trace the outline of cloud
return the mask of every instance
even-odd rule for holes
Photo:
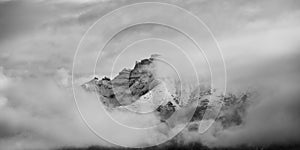
[[[0,36],[0,62],[1,66],[0,73],[0,149],[7,149],[45,149],[66,146],[89,146],[95,144],[109,146],[112,145],[100,140],[88,130],[77,112],[70,87],[70,76],[74,52],[81,37],[90,24],[109,11],[120,6],[134,2],[125,1],[79,2],[58,1],[54,2],[36,1],[23,2],[19,1],[1,1],[0,6],[0,21],[1,27]],[[177,1],[171,2],[187,9],[199,16],[212,30],[216,35],[219,41],[225,57],[228,75],[228,88],[232,91],[244,91],[250,87],[256,90],[261,95],[252,100],[256,103],[249,108],[244,125],[238,126],[223,130],[217,122],[205,135],[190,135],[193,133],[185,133],[187,139],[198,140],[205,144],[212,146],[230,146],[242,144],[265,144],[299,142],[299,93],[299,47],[300,32],[299,25],[299,1],[227,1]],[[80,57],[82,62],[76,83],[80,84],[88,80],[93,64],[87,62],[97,55],[91,44]],[[153,140],[143,136],[137,136],[131,135],[127,142],[131,144],[144,144]],[[118,53],[112,51],[107,51],[105,59],[109,60]],[[103,42],[104,35],[95,35],[93,40],[97,42]],[[149,32],[162,32],[157,28],[145,28]],[[115,112],[116,117],[123,117],[122,113]],[[151,135],[155,138],[161,134],[155,132]],[[135,29],[136,36],[144,33]],[[104,66],[101,66],[103,70],[110,70]],[[136,117],[132,114],[125,114],[129,116]],[[148,119],[144,118],[135,116],[139,119]]]
[[[299,142],[300,135],[300,131],[297,127],[300,125],[299,114],[299,103],[298,98],[300,95],[294,93],[299,90],[298,86],[297,89],[288,89],[292,91],[286,91],[274,94],[268,93],[264,93],[256,99],[261,102],[257,105],[249,108],[247,116],[244,125],[224,130],[217,132],[215,141],[209,144],[212,146],[222,146],[255,145],[261,145],[265,146],[273,144],[291,144]]]
[[[9,86],[10,79],[5,75],[3,71],[4,69],[1,65],[0,67],[0,91],[1,91],[6,88],[7,88],[8,84]]]
[[[300,73],[299,66],[299,54],[293,56],[286,54],[282,57],[278,57],[270,59],[264,59],[263,63],[258,59],[254,62],[241,64],[236,68],[231,68],[231,71],[228,82],[229,92],[234,92],[238,93],[248,91],[252,91],[249,101],[249,108],[245,108],[246,112],[243,123],[240,125],[227,128],[221,127],[220,122],[216,122],[204,135],[187,132],[183,132],[183,140],[188,143],[191,142],[199,142],[210,147],[234,147],[243,145],[254,146],[283,145],[296,144],[300,142],[300,131],[298,127],[300,125],[299,112],[300,109],[299,100],[300,81],[298,77]]]
[[[117,147],[91,132],[80,116],[74,101],[72,90],[68,81],[70,74],[68,70],[62,69],[57,69],[55,78],[45,76],[33,77],[19,77],[17,78],[6,76],[11,81],[7,87],[0,91],[0,149],[49,149],[65,147],[87,147],[93,145],[99,145],[109,147]],[[142,132],[137,131],[133,132],[123,126],[119,126],[109,118],[100,105],[97,98],[95,102],[95,97],[94,93],[89,93],[81,89],[82,79],[75,80],[76,92],[77,101],[83,115],[90,125],[97,124],[97,126],[93,126],[96,131],[102,131],[100,136],[106,138],[118,139],[123,145],[134,146],[147,146],[165,139],[166,135],[155,129],[150,131]],[[148,127],[151,123],[152,125],[160,121],[153,115],[140,116],[139,114],[133,113],[121,109],[112,111],[110,115],[115,119],[126,125],[140,127]]]
[[[37,78],[24,78],[20,79],[11,78],[10,86],[1,92],[1,109],[0,122],[1,129],[0,133],[1,137],[1,149],[38,149],[42,148],[44,149],[61,147],[66,146],[80,146],[97,144],[101,143],[104,145],[110,145],[105,142],[98,139],[86,129],[84,124],[78,114],[73,101],[73,97],[69,89],[59,86],[59,84],[50,78],[44,77]]]

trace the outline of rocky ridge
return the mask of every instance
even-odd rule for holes
[[[156,59],[152,57],[151,58],[142,60],[136,63],[133,69],[123,69],[115,78],[111,79],[106,77],[99,79],[96,77],[90,81],[81,86],[88,91],[96,91],[101,97],[103,104],[111,108],[117,107],[118,106],[122,106],[129,105],[138,100],[142,96],[144,95],[160,83],[154,78],[155,74],[153,61]]]
[[[187,129],[190,131],[198,131],[199,122],[203,117],[206,111],[211,111],[212,119],[219,115],[216,121],[220,121],[225,128],[234,125],[238,125],[242,123],[242,119],[247,106],[247,101],[249,97],[249,93],[243,94],[239,96],[232,94],[225,96],[222,95],[218,96],[214,96],[213,100],[208,98],[214,94],[214,90],[207,88],[197,88],[191,93],[188,102],[191,104],[180,105],[181,100],[179,95],[169,93],[165,87],[163,82],[156,77],[155,63],[157,55],[152,55],[150,58],[141,60],[142,61],[136,63],[133,69],[123,69],[115,78],[111,79],[106,77],[99,79],[96,77],[90,81],[83,84],[82,86],[85,90],[90,91],[97,92],[101,100],[105,106],[110,109],[126,107],[128,110],[139,111],[144,111],[140,109],[144,109],[154,110],[159,115],[161,122],[165,122],[169,124],[176,123],[181,118],[176,118],[176,114],[185,114],[180,116],[188,116],[188,114],[193,113],[190,122],[191,122]],[[213,113],[213,101],[222,102],[223,104],[220,114]],[[150,108],[140,107],[146,103],[149,103]],[[198,105],[189,105],[196,102]],[[175,113],[175,117],[171,118],[170,117]],[[150,103],[149,99],[156,100],[151,102]],[[190,110],[195,110],[195,113],[194,113]]]

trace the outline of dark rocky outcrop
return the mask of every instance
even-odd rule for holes
[[[165,105],[161,105],[155,110],[159,112],[159,116],[161,116],[161,121],[164,122],[171,117],[171,115],[176,111],[175,107],[177,107],[172,104],[174,103],[169,102]]]
[[[249,97],[249,93],[244,94],[237,96],[233,94],[229,94],[225,96],[221,95],[216,95],[210,87],[198,87],[191,92],[189,96],[186,104],[181,104],[182,100],[180,94],[168,92],[164,85],[157,75],[156,65],[157,57],[153,55],[149,59],[144,59],[136,63],[133,69],[123,69],[117,76],[112,79],[105,77],[101,79],[95,78],[81,86],[88,91],[93,91],[97,92],[104,105],[105,105],[109,108],[124,107],[129,108],[135,108],[140,106],[139,104],[135,103],[147,96],[147,93],[156,95],[155,100],[159,101],[159,104],[153,106],[153,109],[160,118],[161,122],[165,122],[170,125],[187,121],[186,116],[191,116],[188,121],[192,123],[188,126],[188,130],[193,131],[198,131],[198,122],[204,119],[215,119],[220,122],[224,128],[225,128],[242,124],[243,120],[242,119],[246,113],[247,103]],[[214,110],[215,101],[222,103],[222,107],[221,112]]]
[[[148,59],[144,59],[141,61],[136,63],[133,69],[124,69],[114,78],[112,80],[106,77],[105,77],[100,80],[97,77],[88,82],[82,85],[83,88],[89,91],[96,91],[102,97],[101,99],[106,106],[113,107],[129,105],[136,101],[142,96],[148,92],[153,88],[159,83],[155,78],[155,69],[154,64],[155,58],[152,57]]]

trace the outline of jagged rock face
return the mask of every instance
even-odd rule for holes
[[[170,101],[165,105],[161,105],[156,109],[159,113],[159,114],[161,117],[161,121],[164,122],[171,117],[172,114],[176,111],[175,107],[177,106],[174,105]]]
[[[109,108],[116,108],[114,107],[123,108],[136,112],[151,112],[156,111],[162,122],[166,121],[179,107],[178,103],[179,104],[177,97],[171,94],[168,90],[167,86],[156,75],[155,61],[158,56],[154,55],[148,59],[144,59],[136,63],[133,69],[123,69],[116,77],[111,80],[105,77],[100,80],[96,78],[82,85],[83,88],[89,91],[96,91],[100,97],[104,105],[105,105]]]
[[[97,92],[104,105],[110,108],[129,110],[135,112],[143,112],[141,113],[155,112],[161,121],[173,127],[177,124],[188,122],[191,123],[186,127],[190,131],[198,131],[200,120],[206,120],[215,119],[220,122],[223,127],[226,128],[233,126],[239,125],[243,123],[242,116],[246,113],[247,101],[250,95],[248,94],[244,94],[238,97],[236,95],[230,94],[227,96],[213,94],[215,91],[208,87],[198,87],[189,93],[187,103],[183,103],[182,93],[175,90],[175,92],[171,93],[169,89],[166,85],[169,83],[157,76],[156,64],[155,63],[156,59],[152,57],[136,63],[133,69],[123,69],[115,78],[111,79],[105,77],[100,80],[95,78],[81,86],[88,91],[93,91]],[[214,110],[220,101],[222,101],[223,106],[221,112]]]
[[[97,91],[103,98],[103,103],[108,106],[113,107],[120,106],[129,105],[137,100],[143,95],[144,95],[160,83],[155,79],[155,68],[153,63],[154,59],[149,57],[149,59],[145,59],[140,62],[137,62],[132,70],[128,69],[123,69],[115,78],[111,80],[106,77],[100,80],[94,79],[84,84],[83,86],[86,90],[93,91]]]
[[[218,119],[222,124],[224,128],[227,128],[232,126],[241,125],[243,122],[243,118],[245,118],[246,113],[246,109],[247,109],[249,105],[248,100],[249,102],[250,93],[244,93],[240,95],[228,94],[228,95],[224,97],[224,104],[221,111],[219,116]]]
[[[110,79],[108,78],[104,78],[101,80],[95,77],[95,78],[88,82],[82,85],[83,88],[88,91],[94,91],[98,92],[101,100],[102,100],[103,104],[109,107],[113,107],[120,106],[120,103],[116,100],[115,95],[112,89],[112,85]]]
[[[203,101],[202,100],[198,106],[197,106],[192,118],[191,117],[191,121],[197,121],[202,120],[203,117],[208,106],[209,100],[205,99]]]
[[[140,62],[141,63],[136,63],[135,67],[134,68],[130,73],[129,78],[129,86],[132,93],[132,95],[138,96],[139,97],[145,94],[149,91],[155,86],[157,85],[154,78],[155,74],[155,67],[153,63],[154,59],[150,58],[151,59],[145,59]]]

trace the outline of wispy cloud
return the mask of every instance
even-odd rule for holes
[[[50,148],[64,146],[87,146],[95,144],[104,145],[111,145],[100,140],[88,131],[77,112],[70,87],[70,76],[74,52],[79,41],[86,29],[97,19],[113,9],[136,1],[108,1],[103,1],[25,1],[0,1],[0,8],[0,97],[0,148],[7,149],[38,148]],[[257,89],[260,95],[256,100],[258,104],[249,109],[245,125],[221,131],[218,135],[206,141],[201,137],[203,143],[210,144],[214,146],[223,146],[243,144],[251,142],[254,144],[297,141],[299,137],[299,100],[299,56],[300,40],[299,1],[295,0],[257,1],[203,1],[192,0],[188,1],[178,0],[169,2],[183,7],[197,15],[212,29],[220,43],[227,64],[228,80],[228,90],[239,91],[249,88]],[[146,27],[131,33],[135,36],[151,32],[165,34],[158,28]],[[88,60],[95,57],[98,52],[91,47],[81,56],[83,60]],[[117,55],[116,51],[106,51],[105,59],[109,60]],[[82,67],[79,73],[83,75],[90,75],[89,67]],[[98,35],[94,38],[100,42],[104,39],[103,35]],[[83,61],[82,66],[93,66],[86,61]],[[177,39],[176,34],[171,35],[169,31],[167,35]],[[122,44],[121,40],[116,40],[114,44]],[[104,66],[101,66],[103,70],[110,70]],[[149,32],[141,32],[146,28]]]

